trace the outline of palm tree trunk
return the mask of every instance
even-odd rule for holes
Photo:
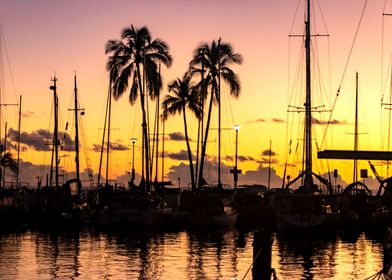
[[[186,142],[187,145],[188,155],[190,170],[191,177],[192,191],[193,193],[196,189],[194,172],[192,155],[190,146],[189,141],[187,127],[185,108],[185,106],[184,105],[182,109],[183,111],[184,126]]]
[[[203,176],[203,172],[205,156],[207,143],[208,138],[208,134],[210,123],[212,108],[214,92],[214,88],[213,86],[212,90],[209,107],[207,121],[205,132],[204,142],[203,143],[201,155],[200,164],[199,176],[198,185],[199,188],[203,185],[204,181]]]
[[[199,160],[200,144],[200,139],[201,121],[199,118],[198,122],[198,126],[197,143],[196,159],[195,168],[195,179],[199,178],[198,177],[199,167]],[[194,183],[197,184],[197,182]]]
[[[141,65],[137,64],[137,68],[138,80],[139,84],[140,96],[142,112],[142,127],[144,142],[145,154],[144,152],[145,162],[145,173],[146,175],[145,180],[146,186],[144,186],[148,189],[150,181],[149,170],[149,142],[147,128],[146,112],[145,107],[145,102],[144,93],[142,87],[141,77],[140,72],[140,66]]]

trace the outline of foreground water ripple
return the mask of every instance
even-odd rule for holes
[[[131,231],[102,231],[91,229],[54,231],[46,230],[29,230],[4,232],[0,233],[0,279],[149,279],[242,279],[253,261],[253,231],[215,230],[208,229],[195,231],[161,232],[145,230]],[[382,267],[383,256],[381,239],[368,238],[364,233],[346,240],[338,236],[323,238],[312,236],[275,236],[272,248],[272,266],[276,271],[279,279],[364,279],[379,271]],[[244,279],[253,279],[251,270]]]

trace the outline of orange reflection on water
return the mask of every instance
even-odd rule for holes
[[[208,229],[195,231],[157,232],[147,230],[129,231],[98,231],[91,229],[84,229],[80,231],[66,231],[56,232],[33,230],[0,234],[0,279],[192,279],[243,279],[252,262],[253,247],[253,232],[243,232],[235,230],[216,230]],[[311,236],[275,236],[272,248],[272,267],[275,268],[279,279],[364,279],[381,270],[383,256],[381,242],[362,234],[348,240],[338,236],[323,238]],[[244,279],[252,279],[251,269]]]

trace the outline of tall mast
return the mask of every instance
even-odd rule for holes
[[[358,149],[358,72],[356,72],[356,89],[355,108],[355,122],[354,141],[354,151],[357,151]],[[354,163],[353,178],[353,182],[357,182],[358,180],[358,164],[356,159],[355,158]]]
[[[111,84],[109,83],[107,100],[106,105],[105,118],[103,132],[101,147],[100,156],[99,168],[98,175],[97,185],[99,188],[100,183],[102,167],[103,156],[105,139],[106,134],[106,130],[108,113],[109,102],[111,90],[111,88],[110,90]]]
[[[57,84],[56,86],[57,79],[55,75],[54,78],[50,80],[53,82],[53,85],[49,87],[51,88],[49,89],[53,91],[54,101],[54,126],[53,141],[53,145],[52,154],[54,149],[55,170],[55,187],[58,187],[59,180],[58,167],[58,143],[59,145],[58,137],[58,103],[57,88]],[[51,172],[50,176],[52,179],[52,169]],[[50,180],[50,184],[52,185],[52,180]],[[52,162],[53,160],[53,153],[52,155]]]
[[[162,174],[161,177],[162,183],[164,180],[164,158],[165,160],[164,154],[165,144],[164,146],[165,138],[165,121],[162,117],[162,136],[163,134],[162,141],[162,150],[161,154],[162,160],[161,164],[162,168],[161,173]]]
[[[110,143],[110,138],[111,120],[111,103],[112,99],[111,86],[109,90],[108,109],[108,122],[107,141],[107,145],[106,150],[107,148],[106,170],[106,186],[110,185],[109,184],[109,161]]]
[[[221,175],[221,89],[220,68],[221,64],[220,57],[220,48],[221,38],[219,38],[218,41],[218,188],[222,188]]]
[[[4,141],[4,153],[6,153],[7,149],[7,122],[5,122],[5,126]],[[3,187],[5,187],[5,181],[6,169],[4,166],[3,171],[2,178],[3,180],[2,185],[3,183]]]
[[[75,127],[75,150],[76,156],[75,154],[76,170],[76,177],[79,181],[80,179],[80,175],[79,156],[79,136],[78,117],[78,111],[79,111],[78,107],[77,90],[77,86],[76,75],[75,73],[74,80],[74,99]]]
[[[159,135],[160,135],[159,131],[160,113],[160,91],[159,89],[157,98],[156,115],[156,152],[155,150],[156,156],[155,177],[155,182],[158,182],[158,173],[159,155]],[[159,77],[161,77],[161,65],[159,62]],[[162,181],[163,183],[163,179],[162,177]]]
[[[18,134],[17,151],[17,163],[16,180],[16,185],[19,186],[19,180],[20,156],[20,144],[21,126],[21,117],[22,99],[22,95],[20,95],[19,107],[18,130]]]
[[[305,113],[305,177],[304,184],[305,188],[309,189],[313,186],[312,171],[312,143],[311,120],[312,120],[311,111],[311,52],[310,19],[310,0],[307,0],[307,15],[305,24],[306,34],[305,40],[306,58],[306,90]]]

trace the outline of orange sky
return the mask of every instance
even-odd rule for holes
[[[82,106],[87,110],[84,119],[87,143],[93,169],[97,172],[99,155],[91,150],[92,146],[101,142],[107,86],[106,57],[104,53],[104,43],[109,39],[118,38],[123,27],[132,24],[139,27],[148,26],[154,38],[161,38],[169,44],[173,60],[172,68],[163,70],[165,84],[163,95],[167,92],[166,84],[184,73],[194,50],[201,42],[210,42],[219,38],[233,45],[235,51],[242,54],[245,63],[234,68],[240,76],[242,87],[241,97],[237,100],[226,97],[223,103],[223,126],[229,128],[236,124],[241,125],[239,145],[239,154],[255,159],[239,163],[242,171],[262,171],[259,164],[263,159],[262,152],[268,149],[271,140],[276,162],[272,166],[281,177],[290,138],[293,142],[293,151],[297,142],[301,142],[297,125],[302,115],[294,113],[287,116],[288,104],[302,106],[304,98],[292,94],[300,52],[299,46],[302,42],[300,38],[288,39],[298,2],[289,0],[273,1],[244,0],[188,1],[175,0],[161,1],[109,1],[65,0],[55,1],[45,0],[23,1],[3,0],[0,4],[0,18],[15,87],[12,83],[7,60],[3,60],[5,83],[2,103],[17,103],[19,94],[23,95],[23,112],[22,131],[31,133],[39,129],[52,130],[51,117],[52,95],[49,89],[51,78],[56,71],[63,126],[73,120],[68,110],[72,105],[73,75],[76,70]],[[314,10],[317,23],[312,33],[329,34],[329,38],[317,37],[318,58],[322,76],[323,94],[315,92],[314,105],[325,104],[329,109],[341,81],[341,92],[332,118],[347,124],[332,126],[321,149],[351,149],[353,145],[352,137],[354,117],[355,70],[360,74],[360,131],[367,133],[360,136],[360,148],[372,150],[386,149],[386,143],[382,147],[381,135],[385,135],[385,110],[381,110],[380,101],[382,93],[381,82],[390,85],[386,77],[392,45],[392,41],[385,39],[392,36],[392,18],[384,18],[384,37],[382,25],[383,0],[375,0],[368,3],[352,54],[344,78],[343,72],[365,1],[352,0],[332,1],[315,1]],[[131,108],[125,96],[113,105],[113,139],[129,148],[131,137],[141,138],[139,101]],[[111,179],[129,172],[131,154],[129,150],[112,152]],[[324,173],[330,168],[339,168],[346,181],[351,181],[351,163],[347,161],[316,161],[316,173]],[[38,164],[50,164],[50,154],[36,151],[30,147],[21,156],[23,160]],[[226,130],[223,136],[222,154],[234,156],[234,131]],[[303,34],[303,1],[299,1],[299,9],[293,25],[292,34]],[[171,118],[166,126],[166,133],[183,132],[182,118]],[[187,149],[184,142],[168,141],[166,147],[168,153],[174,154]],[[16,108],[7,107],[3,114],[10,126],[16,129]],[[190,118],[190,131],[192,139],[196,139],[196,122]],[[314,144],[321,145],[322,134],[317,125]],[[180,165],[179,161],[167,159],[165,173],[169,172],[170,165]],[[301,151],[288,158],[293,163],[301,160]],[[212,155],[216,154],[216,142],[212,142],[208,152]],[[286,130],[293,122],[294,128],[287,138]],[[391,1],[387,1],[386,12],[392,12]],[[74,170],[71,159],[64,169]],[[329,115],[325,113],[314,117],[328,119]],[[298,173],[297,169],[290,169],[292,178]],[[367,162],[361,162],[359,168],[368,168]],[[381,60],[383,56],[384,70],[381,78]],[[216,132],[211,131],[211,140],[216,140]],[[140,160],[140,152],[137,147],[136,162]],[[228,160],[227,165],[233,167],[233,162]],[[323,101],[316,96],[322,95]],[[263,177],[260,183],[266,183]]]

